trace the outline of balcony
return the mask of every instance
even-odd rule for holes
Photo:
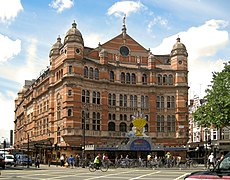
[[[124,132],[107,131],[97,131],[89,130],[85,130],[85,136],[95,136],[112,137],[125,137],[126,133]],[[83,130],[79,128],[65,128],[67,129],[63,129],[62,137],[63,136],[83,136]]]

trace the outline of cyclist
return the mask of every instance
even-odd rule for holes
[[[100,153],[95,157],[94,162],[94,164],[96,168],[96,169],[100,169],[99,168],[101,165],[101,157]]]

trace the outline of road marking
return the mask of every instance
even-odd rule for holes
[[[104,175],[102,176],[94,177],[86,179],[83,180],[86,180],[97,179],[110,176],[117,175],[124,174],[132,172],[133,172],[137,171],[135,170],[131,171],[126,171],[117,173]]]
[[[134,180],[139,179],[146,176],[150,176],[151,175],[160,173],[162,171],[157,171],[155,172],[143,175],[133,178],[129,179],[130,180]]]
[[[186,173],[182,175],[174,179],[174,180],[178,180],[187,175],[191,173]]]

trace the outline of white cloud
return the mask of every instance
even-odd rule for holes
[[[108,15],[115,15],[117,17],[122,17],[125,13],[127,17],[128,16],[130,15],[128,14],[134,13],[139,11],[140,9],[146,7],[139,1],[140,2],[128,1],[120,1],[122,2],[117,2],[110,7],[107,12]]]
[[[228,32],[223,29],[228,25],[228,22],[221,20],[215,20],[213,19],[206,22],[202,25],[197,27],[192,27],[185,32],[181,32],[176,35],[170,36],[172,37],[165,38],[159,46],[151,49],[154,54],[168,54],[171,52],[172,48],[175,43],[179,34],[182,43],[184,43],[187,49],[188,53],[189,82],[190,88],[190,95],[199,94],[202,98],[205,94],[204,95],[204,91],[210,83],[212,76],[212,72],[222,70],[223,66],[223,62],[225,62],[228,60],[214,59],[213,57],[219,50],[226,46],[229,40]]]
[[[56,11],[59,13],[61,13],[64,9],[68,9],[71,8],[74,4],[73,0],[54,0],[48,5],[51,7],[58,10]]]
[[[5,22],[14,20],[14,19],[17,15],[19,12],[23,10],[22,4],[21,4],[20,0],[3,0],[5,1],[0,1],[0,21]]]
[[[14,100],[16,96],[12,96],[12,94],[16,95],[15,94],[14,92],[8,92],[7,94],[11,96],[9,97],[8,95],[7,97],[1,93],[0,94],[0,112],[1,116],[0,121],[1,127],[0,132],[2,133],[1,136],[1,137],[3,136],[7,138],[5,135],[6,135],[6,131],[9,135],[10,133],[9,131],[14,128],[14,122],[13,124],[14,118],[14,113],[11,112],[14,112]]]
[[[21,49],[21,41],[19,39],[15,40],[16,41],[10,39],[6,36],[0,34],[0,47],[1,51],[0,56],[0,62],[4,62],[10,59],[16,55],[20,53]]]
[[[150,21],[149,22],[147,26],[147,31],[150,33],[152,33],[152,29],[154,25],[159,24],[164,27],[169,28],[167,27],[168,23],[168,20],[162,17],[158,16],[156,17],[155,17]]]
[[[88,34],[86,34],[84,38],[85,45],[88,47],[96,48],[98,46],[99,42],[102,42],[103,38],[102,36],[101,38],[101,35],[93,33],[91,34],[86,35]]]

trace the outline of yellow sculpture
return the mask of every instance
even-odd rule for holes
[[[136,118],[132,121],[132,122],[135,128],[135,132],[136,136],[143,136],[143,129],[146,124],[146,120],[144,118],[138,117]]]

